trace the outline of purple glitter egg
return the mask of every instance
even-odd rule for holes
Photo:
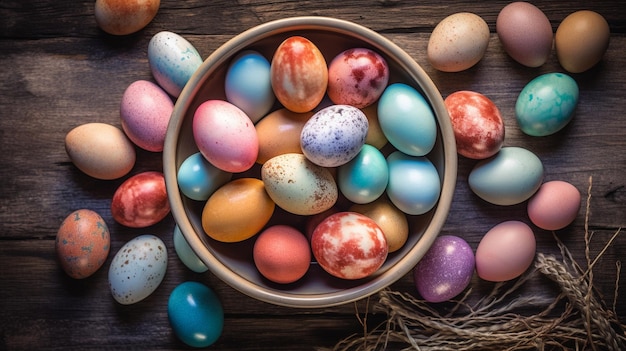
[[[446,301],[456,296],[464,290],[469,284],[473,274],[475,265],[475,260],[473,251],[466,241],[458,237],[449,235],[445,235],[437,238],[433,244],[421,260],[416,266],[414,270],[414,279],[416,287],[420,295],[428,302],[441,302]]]

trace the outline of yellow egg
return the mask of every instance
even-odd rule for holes
[[[555,36],[555,46],[558,59],[563,68],[572,73],[580,73],[589,69],[598,63],[602,58],[608,47],[610,38],[610,29],[608,24],[604,17],[595,12],[587,10],[581,10],[573,13],[566,17],[558,27]]]
[[[376,103],[361,109],[364,114],[366,115],[369,125],[365,143],[373,146],[379,149],[386,145],[388,141],[383,132],[378,119],[378,111],[377,113],[378,104]]]
[[[160,4],[160,0],[96,0],[95,5],[94,12],[97,24],[101,29],[110,34],[117,35],[127,35],[138,31],[148,25],[157,14]]]
[[[296,113],[284,108],[275,111],[262,118],[255,126],[257,133],[259,145],[259,151],[257,159],[257,163],[262,164],[271,158],[282,154],[291,153],[302,153],[300,142],[300,136],[303,126],[313,114],[314,112]]]
[[[388,251],[393,252],[401,248],[407,242],[409,230],[408,221],[406,215],[385,198],[381,197],[375,201],[367,204],[356,204],[350,207],[349,211],[357,212],[366,216],[373,220],[382,230],[385,236],[389,248]]]
[[[204,230],[209,237],[222,242],[238,242],[250,238],[259,232],[269,221],[274,211],[275,205],[266,192],[262,181],[255,178],[240,178],[225,184],[213,193],[206,203],[202,213],[202,225]]]

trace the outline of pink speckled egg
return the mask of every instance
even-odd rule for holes
[[[164,176],[161,172],[151,171],[137,174],[129,178],[120,185],[115,192],[111,204],[111,212],[115,221],[128,227],[141,228],[153,225],[165,218],[170,211],[170,207],[167,195]]]
[[[295,282],[304,276],[309,268],[311,260],[311,253],[309,243],[305,235],[294,228],[286,225],[274,225],[266,229],[260,234],[255,242],[253,250],[253,257],[255,265],[261,274],[266,278],[274,282],[284,284]]]
[[[223,171],[235,173],[247,170],[255,164],[259,150],[259,142],[254,123],[250,119],[243,111],[231,103],[220,100],[210,100],[201,104],[195,112],[193,122],[193,133],[195,141],[202,155],[212,164]]]
[[[574,221],[580,208],[581,200],[581,195],[577,188],[568,182],[556,180],[544,183],[529,201],[527,207],[528,215],[531,221],[540,228],[547,230],[558,230],[566,227]]]
[[[377,53],[369,49],[363,48],[353,48],[342,52],[333,59],[328,68],[328,94],[330,99],[336,104],[352,105],[358,108],[363,108],[372,104],[378,99],[386,87],[389,79],[389,69],[387,63],[384,58]]]
[[[122,127],[129,139],[138,146],[148,151],[159,152],[163,150],[166,132],[170,117],[172,113],[174,105],[168,94],[156,84],[145,80],[140,80],[134,82],[127,87],[122,97],[120,112]]]

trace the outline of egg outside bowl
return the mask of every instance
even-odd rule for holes
[[[392,42],[376,32],[352,22],[324,17],[294,17],[269,22],[250,29],[232,38],[212,53],[190,79],[176,102],[167,132],[163,155],[165,179],[172,213],[182,233],[192,248],[213,274],[232,287],[249,296],[262,301],[283,306],[305,308],[319,308],[340,305],[367,297],[390,285],[410,272],[427,251],[441,230],[448,215],[455,187],[457,171],[457,158],[455,141],[450,121],[441,95],[432,81],[419,65],[405,52]],[[409,238],[401,249],[390,254],[382,267],[372,275],[359,280],[346,280],[332,277],[313,261],[306,275],[294,284],[275,284],[264,278],[255,267],[252,257],[252,248],[256,237],[237,243],[224,243],[213,240],[202,230],[201,215],[204,203],[186,198],[180,191],[177,184],[177,172],[182,162],[190,155],[198,151],[192,132],[192,121],[195,110],[203,102],[210,99],[225,99],[224,85],[226,72],[232,58],[246,48],[261,52],[270,62],[275,50],[284,39],[295,35],[305,36],[319,48],[328,63],[336,55],[347,48],[364,47],[373,49],[386,59],[390,68],[390,83],[402,82],[412,86],[422,93],[433,109],[438,125],[437,140],[433,149],[427,156],[437,168],[441,181],[441,195],[435,207],[424,215],[408,216],[410,229]],[[302,217],[290,215],[277,206],[270,224],[287,224],[302,227]],[[250,176],[259,177],[260,172],[257,164],[253,169],[233,177]]]

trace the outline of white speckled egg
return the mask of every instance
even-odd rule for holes
[[[127,242],[117,253],[112,260],[108,274],[109,286],[114,299],[119,303],[125,305],[136,303],[144,299],[154,292],[160,284],[164,277],[167,267],[167,250],[165,245],[161,239],[153,235],[148,234],[141,235]]]
[[[300,138],[300,142],[303,153],[311,162],[324,167],[336,167],[346,163],[352,159],[358,154],[365,142],[369,126],[367,116],[359,109],[349,105],[332,105],[319,111],[312,116],[303,127]]]
[[[188,41],[180,35],[167,31],[163,31],[154,35],[151,39],[148,46],[148,59],[150,68],[154,78],[160,86],[172,96],[178,97],[186,84],[193,74],[203,62],[202,58],[194,46]]]

